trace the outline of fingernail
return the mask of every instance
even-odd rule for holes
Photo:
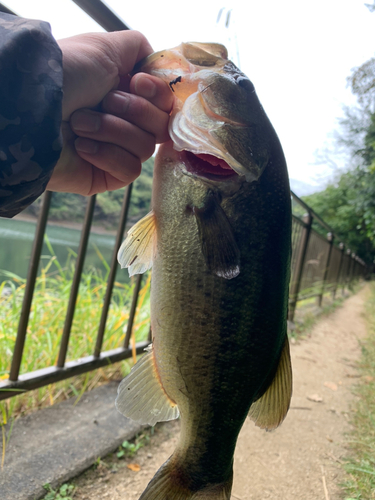
[[[98,149],[98,144],[97,142],[90,139],[82,138],[77,138],[75,142],[75,146],[76,150],[85,153],[89,154],[93,154],[97,153]]]
[[[97,132],[100,127],[100,119],[98,114],[87,111],[80,111],[73,114],[71,120],[71,125],[73,130],[83,132]]]
[[[135,90],[136,94],[142,97],[148,98],[152,98],[156,95],[157,89],[156,85],[148,78],[143,76],[139,76],[135,81]]]

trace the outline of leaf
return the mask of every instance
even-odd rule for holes
[[[332,390],[333,391],[337,391],[338,387],[334,382],[324,382],[324,386]]]
[[[141,470],[141,468],[139,464],[135,463],[131,463],[127,465],[127,468],[135,472],[137,472]]]
[[[44,500],[54,500],[56,495],[54,491],[50,491],[44,498]]]
[[[307,399],[314,402],[319,403],[323,402],[323,398],[321,397],[317,394],[314,394],[310,396],[307,396]]]

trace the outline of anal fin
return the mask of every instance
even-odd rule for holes
[[[156,229],[155,218],[154,212],[152,211],[140,220],[129,230],[126,238],[119,249],[117,257],[122,268],[128,267],[129,275],[130,276],[143,273],[152,267],[154,244],[154,237]]]
[[[270,430],[274,429],[280,425],[284,419],[289,409],[292,392],[292,374],[288,336],[286,336],[278,366],[275,376],[265,393],[256,401],[250,406],[249,416],[255,423],[258,427]]]
[[[178,407],[169,399],[162,386],[157,376],[152,347],[149,347],[146,354],[135,364],[128,376],[123,379],[118,388],[118,395],[115,402],[117,410],[125,416],[142,424],[154,425],[158,422],[176,419],[179,415]]]

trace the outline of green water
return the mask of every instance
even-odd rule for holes
[[[1,273],[1,270],[7,270],[23,278],[27,277],[27,274],[36,225],[36,223],[10,219],[5,219],[0,217],[0,283],[6,279]],[[77,253],[81,234],[79,230],[66,228],[61,226],[47,225],[47,235],[56,256],[62,266],[66,264],[70,249]],[[105,276],[106,270],[102,262],[95,249],[96,246],[108,264],[110,264],[115,242],[115,236],[112,235],[91,233],[84,265],[84,271],[96,266]],[[52,257],[47,246],[44,242],[42,252],[42,262],[46,263]],[[127,273],[118,269],[116,280],[123,282],[127,280]]]

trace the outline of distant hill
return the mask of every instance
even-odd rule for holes
[[[291,190],[299,197],[310,195],[320,191],[324,189],[324,187],[316,184],[312,184],[301,181],[296,179],[290,178],[290,182]]]

